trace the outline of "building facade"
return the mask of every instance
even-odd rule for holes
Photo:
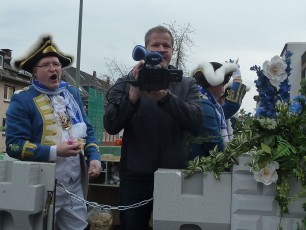
[[[281,53],[281,57],[284,59],[287,51],[291,51],[293,54],[291,57],[291,68],[292,68],[290,77],[289,78],[290,86],[291,84],[290,98],[293,98],[294,96],[299,94],[300,86],[300,82],[303,76],[304,78],[305,76],[306,60],[305,50],[306,52],[306,42],[290,42],[286,43]],[[304,61],[303,58],[303,54],[304,56]]]
[[[301,77],[303,80],[306,76],[306,51],[305,51],[302,56],[302,60],[301,73]]]
[[[30,85],[31,75],[23,71],[18,71],[12,68],[10,64],[11,60],[11,56],[12,50],[6,49],[2,49],[0,52],[0,109],[0,125],[1,129],[0,138],[0,152],[5,152],[5,135],[6,115],[6,111],[8,107],[11,98],[14,92],[27,86]]]

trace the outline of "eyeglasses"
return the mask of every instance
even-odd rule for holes
[[[46,70],[52,69],[50,68],[52,67],[56,69],[59,69],[61,67],[61,63],[45,63],[41,65],[37,65],[36,67],[39,67]]]

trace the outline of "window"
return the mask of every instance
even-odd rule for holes
[[[1,128],[2,135],[5,135],[6,122],[6,118],[3,118],[2,122],[2,126],[0,126]]]
[[[10,101],[11,98],[15,90],[15,88],[10,86],[5,85],[4,88],[4,101]]]

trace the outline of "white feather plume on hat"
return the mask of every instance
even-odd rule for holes
[[[217,86],[223,83],[225,79],[225,77],[228,73],[236,71],[238,69],[238,65],[234,63],[219,63],[221,66],[215,70],[213,64],[210,62],[205,62],[201,64],[200,64],[194,72],[194,76],[199,71],[203,73],[204,77],[209,84],[209,85],[213,86]]]
[[[233,79],[231,78],[228,83],[224,85],[224,88],[225,90],[231,88],[233,81]]]

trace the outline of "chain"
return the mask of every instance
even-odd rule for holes
[[[67,190],[65,186],[61,183],[58,183],[55,185],[69,194],[71,200],[74,199],[84,203],[87,205],[97,209],[104,210],[117,210],[122,211],[143,206],[147,204],[151,201],[153,201],[153,198],[148,199],[131,205],[125,206],[117,206],[105,205],[101,205],[95,202],[90,202],[82,198],[81,198]]]

